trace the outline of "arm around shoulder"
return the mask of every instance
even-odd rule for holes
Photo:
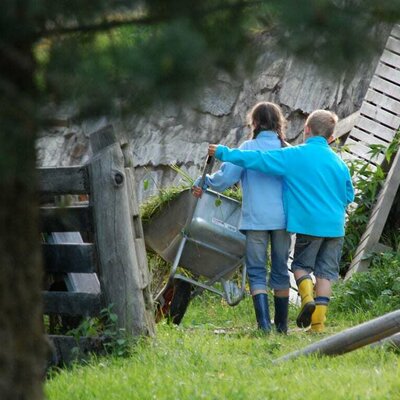
[[[286,166],[284,153],[281,149],[266,151],[251,150],[231,149],[225,146],[218,145],[215,154],[216,158],[239,166],[245,168],[255,170],[273,175],[285,175],[286,171]]]

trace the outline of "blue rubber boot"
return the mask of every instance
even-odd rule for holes
[[[288,313],[289,301],[289,297],[280,297],[274,296],[275,315],[274,316],[275,328],[278,333],[287,334],[288,326]]]
[[[268,295],[265,293],[260,293],[252,296],[255,313],[258,325],[258,328],[268,334],[271,330],[271,321],[269,312],[268,301]]]

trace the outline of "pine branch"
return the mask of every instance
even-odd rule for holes
[[[53,28],[41,30],[37,34],[37,39],[42,38],[79,33],[91,33],[108,31],[120,27],[133,25],[140,26],[149,26],[170,21],[176,18],[176,15],[168,15],[138,16],[123,17],[106,19],[100,22],[86,25],[74,24],[67,26],[58,26]],[[202,18],[214,13],[222,11],[229,11],[240,10],[262,4],[263,0],[240,0],[235,3],[220,5],[205,9],[200,12],[195,11],[188,15],[190,17],[196,19]]]

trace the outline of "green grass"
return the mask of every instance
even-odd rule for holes
[[[237,307],[231,308],[217,297],[209,293],[205,293],[192,301],[180,327],[175,327],[164,322],[157,325],[157,337],[141,339],[133,348],[131,356],[127,358],[108,357],[93,359],[85,365],[79,365],[52,374],[46,384],[47,398],[51,400],[132,399],[273,399],[400,399],[399,356],[393,350],[375,349],[366,347],[338,357],[303,357],[277,365],[271,363],[275,359],[289,352],[302,348],[326,335],[315,336],[296,329],[294,325],[296,310],[290,309],[290,331],[288,336],[273,334],[264,337],[257,332],[250,297],[245,298]],[[363,321],[368,315],[361,312],[348,314],[336,312],[329,316],[327,335]]]

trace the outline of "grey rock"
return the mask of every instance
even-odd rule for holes
[[[42,133],[37,142],[38,164],[45,166],[73,165],[87,162],[91,156],[88,141],[89,134],[111,122],[122,142],[130,141],[132,145],[133,161],[136,168],[137,194],[138,200],[142,202],[163,187],[182,183],[182,177],[170,168],[170,164],[176,164],[194,178],[199,175],[206,156],[208,143],[220,143],[236,147],[249,136],[246,117],[253,105],[259,101],[270,101],[279,103],[288,121],[286,134],[289,141],[294,144],[301,142],[304,123],[309,113],[318,108],[330,109],[336,112],[340,118],[345,118],[359,109],[378,61],[379,54],[363,62],[353,71],[346,71],[337,76],[328,75],[319,70],[315,65],[305,63],[267,49],[258,59],[255,73],[240,81],[229,76],[220,74],[216,79],[216,83],[201,91],[196,101],[185,106],[180,106],[173,104],[159,105],[142,116],[133,115],[122,120],[111,120],[105,117],[76,124],[69,119],[67,124],[59,124],[52,129]],[[385,38],[385,29],[380,34]]]

